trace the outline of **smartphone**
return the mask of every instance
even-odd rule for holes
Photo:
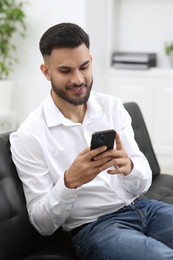
[[[108,130],[95,132],[92,135],[90,149],[92,150],[101,146],[107,146],[107,150],[113,149],[114,145],[115,138],[116,134],[116,131],[113,129]]]

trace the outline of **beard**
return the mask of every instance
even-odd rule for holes
[[[75,97],[71,97],[67,94],[69,93],[65,91],[56,85],[52,79],[51,81],[51,85],[53,90],[56,94],[58,97],[71,104],[75,106],[86,104],[89,98],[93,83],[93,78],[91,82],[89,85],[83,84],[77,85],[73,84],[69,86],[66,86],[65,90],[66,88],[68,91],[68,88],[73,87],[73,88],[78,87],[85,87],[87,91],[86,91],[85,95],[81,97],[81,94],[79,93],[75,93]]]

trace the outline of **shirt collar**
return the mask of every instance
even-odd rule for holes
[[[63,115],[55,104],[52,98],[50,92],[46,99],[43,105],[43,110],[45,115],[45,119],[48,127],[52,127],[63,123],[65,117]]]
[[[44,102],[43,106],[43,110],[45,115],[45,119],[48,127],[53,127],[62,124],[67,125],[71,125],[72,123],[69,119],[65,118],[59,109],[55,104],[52,98],[50,92],[49,94]],[[100,106],[95,97],[95,93],[91,91],[89,99],[87,103],[87,110],[84,121],[91,119],[94,117],[102,111],[102,107]]]
[[[99,104],[94,91],[92,91],[90,95],[89,99],[87,103],[87,111],[85,116],[84,121],[89,120],[89,121],[93,119],[94,118],[98,117],[96,116],[100,114],[103,108],[99,105],[101,104]]]

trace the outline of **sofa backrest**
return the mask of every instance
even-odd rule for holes
[[[126,102],[125,104],[124,102],[124,106],[130,115],[132,120],[132,126],[134,131],[135,137],[135,139],[139,147],[139,148],[144,154],[148,160],[149,163],[152,171],[153,178],[159,175],[160,173],[160,167],[154,150],[149,134],[143,115],[140,109],[138,104],[134,102]]]
[[[22,186],[17,174],[16,169],[13,163],[11,158],[9,138],[9,133],[0,134],[0,260],[13,260],[18,259],[32,251],[38,247],[38,245],[42,243],[42,237],[33,227],[30,223],[25,205],[25,199]]]

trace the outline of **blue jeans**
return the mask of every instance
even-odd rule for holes
[[[77,257],[78,255],[81,259],[90,260],[103,260],[101,259],[118,260],[166,260],[168,259],[173,260],[173,206],[165,203],[154,200],[149,200],[144,197],[134,201],[134,203],[115,212],[98,218],[98,220],[87,225],[76,234],[72,239]]]

